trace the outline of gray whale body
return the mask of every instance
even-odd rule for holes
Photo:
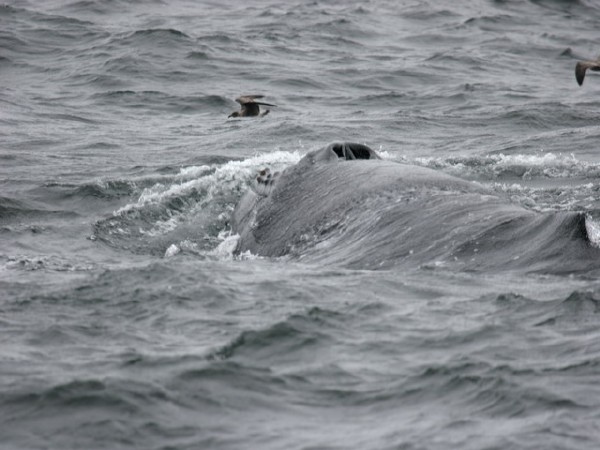
[[[598,268],[600,251],[589,242],[585,217],[582,213],[567,212],[546,214],[528,210],[509,201],[477,183],[467,181],[427,168],[383,160],[367,146],[353,143],[334,143],[320,150],[308,153],[295,165],[276,175],[262,171],[254,187],[246,192],[237,205],[232,216],[232,230],[240,236],[236,251],[271,257],[285,256],[305,261],[362,269],[388,269],[394,267],[442,266],[460,270],[511,270],[560,273],[573,273]]]

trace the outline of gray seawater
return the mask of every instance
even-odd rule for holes
[[[0,8],[0,447],[8,449],[530,449],[596,449],[600,442],[600,285],[595,270],[551,274],[543,271],[460,271],[434,261],[414,267],[375,271],[247,255],[235,256],[228,218],[260,168],[281,169],[297,162],[304,153],[343,139],[368,144],[388,159],[430,168],[485,185],[515,203],[537,211],[581,211],[591,219],[600,217],[600,78],[590,72],[581,88],[574,81],[575,60],[597,57],[600,4],[593,0],[399,1],[283,0],[242,1],[8,0]],[[279,105],[264,119],[226,120],[240,94],[264,94],[267,102]]]

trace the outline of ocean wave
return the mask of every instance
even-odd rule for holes
[[[65,218],[71,218],[78,217],[77,213],[68,210],[54,209],[35,202],[29,202],[0,196],[0,223],[5,224],[17,223],[25,218],[31,219],[44,217],[48,218],[51,217],[56,218],[60,217]]]
[[[405,383],[404,388],[416,402],[444,398],[446,403],[452,403],[468,409],[470,413],[485,417],[518,415],[528,411],[544,410],[560,408],[565,410],[583,408],[584,405],[565,395],[560,395],[552,388],[545,386],[533,386],[536,373],[531,369],[518,369],[507,364],[499,365],[465,357],[464,360],[452,361],[429,367]],[[531,378],[532,386],[524,380]],[[517,377],[521,380],[517,383],[513,380]],[[426,391],[424,386],[430,386]]]
[[[108,33],[103,31],[92,22],[73,17],[41,12],[23,8],[15,8],[10,6],[1,8],[4,13],[8,13],[15,22],[17,27],[9,28],[12,32],[5,31],[7,38],[13,40],[13,46],[9,47],[12,52],[34,55],[41,54],[45,56],[50,54],[59,55],[65,47],[72,51],[75,48],[79,48],[83,45],[88,45],[108,36]]]
[[[4,221],[19,215],[38,212],[40,211],[30,207],[22,201],[6,197],[0,197],[0,220]]]
[[[513,201],[540,212],[559,211],[577,211],[590,212],[600,208],[598,197],[599,188],[596,181],[600,174],[600,164],[581,160],[570,154],[547,152],[538,152],[534,154],[514,154],[494,153],[480,156],[420,157],[409,159],[403,156],[393,156],[392,159],[435,169],[466,179],[472,180],[489,186],[497,192],[507,196]]]
[[[62,191],[62,198],[77,198],[84,199],[90,197],[105,199],[116,199],[130,196],[140,189],[140,183],[143,187],[141,180],[99,180],[89,183],[81,184],[57,183],[48,183],[46,187],[52,189],[57,189]]]
[[[131,38],[136,38],[141,37],[143,39],[149,36],[156,37],[165,38],[169,39],[174,38],[180,39],[178,38],[191,39],[188,35],[178,30],[170,28],[153,28],[149,29],[137,30],[128,36]]]
[[[220,233],[226,229],[232,209],[250,178],[266,164],[272,167],[284,167],[298,160],[299,154],[280,151],[261,155],[241,161],[230,161],[224,165],[210,166],[188,167],[181,169],[177,176],[169,175],[162,181],[144,189],[135,203],[130,203],[115,211],[112,217],[98,221],[94,225],[93,237],[113,246],[124,247],[136,252],[165,254],[174,243],[180,249],[194,250],[198,252],[213,251],[226,237]]]
[[[119,9],[118,5],[123,2],[116,1],[106,2],[98,0],[76,0],[64,4],[61,8],[62,11],[70,13],[93,14],[104,15],[114,13],[118,13]]]
[[[162,59],[166,56],[161,49],[167,48],[172,52],[184,51],[188,54],[195,42],[196,40],[179,30],[168,28],[149,28],[147,29],[139,29],[129,33],[123,33],[112,35],[109,41],[102,45],[108,48],[113,47],[129,50],[133,48],[145,52],[139,56],[147,56],[154,55]]]
[[[207,360],[232,360],[243,363],[250,363],[259,359],[265,365],[272,359],[281,363],[285,361],[301,360],[306,352],[312,352],[321,347],[329,345],[335,339],[336,329],[340,326],[337,322],[345,319],[341,313],[320,308],[314,307],[302,313],[290,315],[283,321],[268,326],[261,330],[248,330],[242,332],[227,344],[212,352],[207,356]]]
[[[221,111],[226,107],[230,106],[231,101],[226,97],[218,95],[201,95],[197,96],[183,95],[174,95],[159,91],[149,91],[115,90],[94,94],[93,97],[101,104],[117,105],[121,107],[134,109],[147,108],[159,111],[187,114],[202,112],[213,109]]]
[[[64,272],[87,272],[95,269],[97,265],[89,261],[80,261],[73,257],[66,257],[54,255],[40,255],[36,256],[28,255],[16,255],[7,257],[4,263],[4,268],[12,270],[37,271]]]
[[[510,154],[498,153],[481,156],[456,156],[443,158],[437,157],[418,157],[413,160],[418,164],[436,169],[440,169],[464,177],[491,180],[498,180],[546,178],[552,179],[563,178],[596,180],[600,174],[600,164],[583,161],[576,158],[574,154],[560,154],[549,152],[539,152],[535,154]]]
[[[187,59],[198,60],[207,60],[211,59],[211,57],[208,51],[205,51],[196,50],[189,52],[186,56]]]
[[[587,329],[591,328],[596,329],[600,320],[600,301],[596,292],[592,291],[574,291],[567,298],[561,301],[549,312],[543,315],[535,325],[540,327],[545,326],[555,326],[564,329],[572,329],[582,333]]]

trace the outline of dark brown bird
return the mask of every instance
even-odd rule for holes
[[[241,106],[241,111],[235,111],[227,117],[244,117],[263,116],[269,113],[269,110],[265,110],[261,115],[259,105],[270,106],[278,106],[272,104],[260,102],[256,102],[255,99],[263,98],[263,95],[248,95],[239,97],[234,101],[238,102]]]
[[[575,69],[575,74],[577,82],[581,86],[584,80],[585,74],[587,69],[594,71],[600,71],[600,60],[592,61],[581,61],[577,62]]]

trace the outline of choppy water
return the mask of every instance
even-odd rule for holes
[[[574,81],[575,60],[597,56],[600,6],[593,0],[465,1],[256,1],[252,2],[172,1],[20,1],[0,5],[0,316],[0,447],[10,449],[148,448],[295,449],[596,449],[600,440],[600,285],[593,269],[574,272],[461,271],[431,263],[378,271],[232,254],[229,215],[259,168],[281,169],[297,162],[306,152],[340,139],[365,143],[392,160],[424,166],[485,185],[515,203],[537,211],[578,211],[599,218],[600,78],[590,72],[581,88]],[[238,95],[264,93],[266,102],[278,104],[265,119],[226,120]]]

